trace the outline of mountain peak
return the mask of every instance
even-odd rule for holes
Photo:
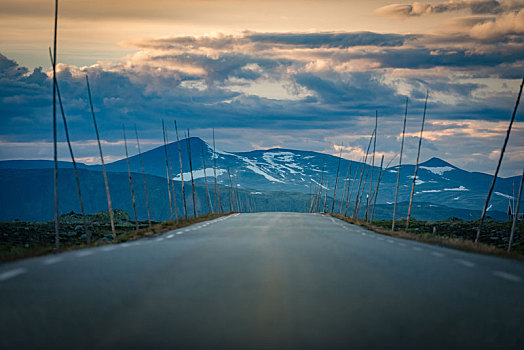
[[[420,166],[431,167],[449,167],[456,168],[455,166],[439,158],[435,157],[432,158],[420,164]]]

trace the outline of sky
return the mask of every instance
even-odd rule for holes
[[[98,163],[96,140],[88,105],[85,75],[89,75],[105,158],[107,162],[124,157],[122,126],[130,133],[136,123],[144,150],[162,145],[162,119],[167,123],[170,141],[174,139],[174,119],[184,129],[210,142],[215,128],[218,148],[229,151],[245,151],[278,147],[341,154],[347,159],[360,160],[372,131],[376,112],[379,116],[377,155],[385,155],[386,162],[399,152],[405,104],[408,99],[407,133],[404,162],[415,163],[425,97],[429,91],[426,123],[421,153],[421,160],[438,157],[466,170],[493,173],[524,72],[524,0],[470,0],[402,2],[378,0],[359,1],[327,0],[65,0],[59,2],[58,69],[57,76],[77,160],[89,164]],[[0,0],[0,159],[52,159],[52,75],[48,47],[52,45],[54,0]],[[520,175],[524,161],[524,114],[521,108],[517,115],[501,170],[503,176]],[[59,127],[59,159],[69,160],[62,123]]]

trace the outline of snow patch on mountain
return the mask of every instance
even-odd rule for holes
[[[414,194],[427,193],[438,193],[442,191],[440,190],[422,190],[424,191],[419,191]]]
[[[444,191],[468,191],[470,190],[461,185],[457,188],[448,188],[450,189],[445,188]]]
[[[516,199],[512,196],[502,193],[498,192],[494,192],[496,195],[501,196],[505,198],[507,198],[511,200],[512,200]]]
[[[214,172],[213,168],[206,168],[205,171],[205,175],[204,173],[204,169],[200,169],[196,170],[193,171],[193,178],[196,179],[205,177],[214,177]],[[217,177],[225,173],[226,173],[226,169],[216,169]],[[186,180],[191,178],[191,172],[184,172],[183,175],[184,179]],[[172,178],[173,181],[181,181],[181,175],[179,174]]]
[[[322,185],[313,179],[310,180],[313,182],[317,185],[323,188],[324,189],[329,189],[327,188],[323,185]]]
[[[291,152],[265,152],[262,157],[268,164],[270,166],[283,175],[286,170],[292,174],[302,174],[304,169],[297,164],[296,164],[294,160],[295,154]]]
[[[270,175],[259,167],[257,162],[246,157],[240,156],[235,154],[231,154],[246,163],[246,168],[250,170],[259,175],[263,176],[268,180],[272,182],[273,182],[286,183]]]
[[[446,172],[449,171],[454,170],[453,168],[448,166],[438,167],[420,166],[421,169],[424,169],[438,175],[442,175]]]
[[[275,178],[263,171],[258,167],[255,165],[254,164],[246,166],[246,168],[256,173],[257,174],[264,176],[267,180],[274,182],[284,183],[284,182]]]

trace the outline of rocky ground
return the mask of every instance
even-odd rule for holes
[[[29,222],[11,221],[9,222],[0,222],[0,261],[6,261],[15,259],[21,256],[27,256],[40,255],[52,251],[55,247],[55,229],[54,222]],[[87,242],[82,216],[72,212],[60,216],[60,246],[65,249],[86,244]],[[108,210],[85,216],[88,230],[91,234],[93,243],[100,244],[113,241]],[[114,210],[115,229],[117,236],[135,231],[135,224],[124,210]],[[140,229],[148,227],[147,221],[138,223]]]
[[[430,237],[442,237],[455,238],[473,241],[475,240],[479,224],[479,220],[463,220],[455,218],[451,218],[443,221],[424,221],[410,220],[410,225],[409,232]],[[484,222],[481,234],[479,241],[502,249],[507,249],[508,245],[511,227],[512,223],[508,221],[496,221],[490,218],[486,218]],[[519,222],[516,228],[514,240],[512,246],[512,250],[519,253],[524,254],[524,222]],[[391,228],[391,220],[387,221],[375,221],[374,225],[387,229]],[[398,219],[396,222],[396,229],[405,230],[405,219]]]

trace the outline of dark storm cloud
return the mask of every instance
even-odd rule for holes
[[[374,46],[381,47],[402,46],[406,41],[417,38],[417,35],[382,34],[370,32],[354,32],[352,33],[257,33],[245,35],[247,39],[253,42],[257,42],[274,45],[287,45],[308,48],[346,48],[358,46]]]
[[[407,93],[413,113],[421,113],[426,89],[431,91],[430,107],[432,118],[442,119],[460,118],[494,120],[507,119],[506,106],[513,98],[506,90],[495,96],[475,94],[486,86],[467,77],[514,77],[514,67],[522,67],[521,45],[514,41],[509,45],[490,44],[478,50],[440,46],[434,36],[363,33],[259,33],[247,32],[240,36],[185,37],[145,40],[134,43],[144,50],[122,62],[95,65],[82,68],[60,64],[58,77],[73,138],[77,140],[93,139],[84,75],[89,74],[96,110],[103,136],[106,140],[120,140],[122,122],[130,126],[136,122],[144,137],[158,138],[160,120],[177,118],[181,123],[196,128],[217,127],[286,130],[321,128],[336,130],[354,126],[358,118],[372,116],[377,108],[384,118],[401,115],[403,102]],[[31,72],[4,56],[0,56],[1,140],[24,141],[50,138],[51,102],[50,80],[39,68]],[[392,74],[396,69],[404,73],[399,76]],[[438,72],[418,73],[437,68]]]
[[[362,58],[373,59],[380,63],[381,67],[392,68],[425,69],[435,67],[445,67],[461,69],[465,67],[493,67],[502,64],[510,64],[523,60],[522,51],[522,47],[514,47],[499,51],[483,52],[477,53],[469,49],[441,49],[419,48],[384,49],[378,52],[352,55],[355,58]]]
[[[403,18],[412,17],[464,10],[468,10],[473,14],[496,14],[507,13],[513,11],[518,11],[524,8],[524,3],[521,1],[507,1],[503,0],[499,1],[495,0],[455,0],[432,4],[424,4],[420,2],[414,2],[410,4],[391,4],[378,8],[375,12],[379,14]]]

